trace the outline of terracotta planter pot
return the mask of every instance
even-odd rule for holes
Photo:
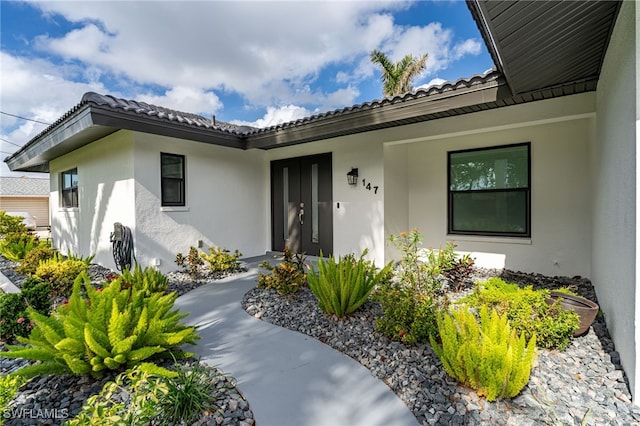
[[[551,291],[548,303],[553,303],[560,298],[560,304],[564,310],[574,310],[578,315],[580,319],[580,326],[574,333],[574,337],[580,336],[586,333],[593,322],[594,321],[599,310],[599,305],[581,296],[577,296],[555,291]]]

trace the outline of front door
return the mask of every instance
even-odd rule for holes
[[[272,221],[272,245],[274,251],[283,251],[285,246],[296,252],[310,255],[331,254],[333,250],[332,207],[332,160],[331,153],[273,161],[271,167]]]

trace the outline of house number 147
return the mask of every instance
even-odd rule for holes
[[[363,186],[367,189],[370,190],[372,190],[373,187],[374,193],[375,194],[377,194],[378,188],[380,187],[376,186],[372,186],[370,182],[366,182],[366,181],[364,178],[362,181]]]

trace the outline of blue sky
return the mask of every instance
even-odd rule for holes
[[[46,126],[35,122],[14,117],[9,114],[43,122],[53,122],[80,101],[83,93],[90,91],[143,101],[178,110],[215,116],[219,120],[262,127],[381,98],[380,72],[368,61],[371,50],[380,49],[396,61],[407,54],[420,55],[428,52],[427,70],[415,81],[415,87],[459,79],[487,71],[493,64],[464,1],[373,1],[292,2],[256,1],[223,2],[219,1],[112,1],[92,1],[0,2],[0,110],[1,158],[27,142]]]

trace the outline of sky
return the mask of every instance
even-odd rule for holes
[[[464,1],[281,1],[59,1],[29,2],[0,0],[0,158],[4,159],[81,101],[83,94],[90,91],[136,100],[237,124],[266,127],[320,113],[382,98],[380,72],[369,60],[370,51],[380,49],[396,62],[407,54],[418,56],[428,53],[426,70],[414,81],[415,89],[487,72],[494,65]],[[0,175],[10,175],[6,164],[1,163]]]

